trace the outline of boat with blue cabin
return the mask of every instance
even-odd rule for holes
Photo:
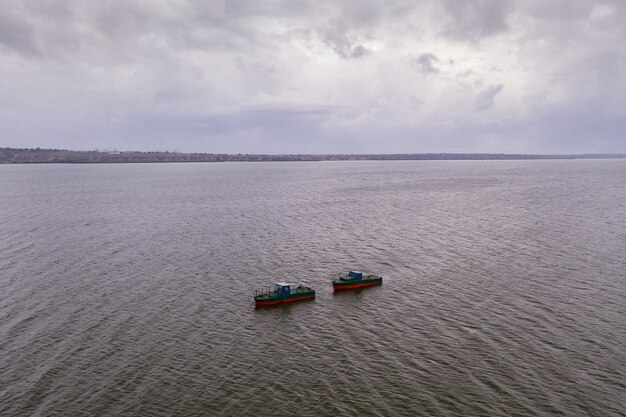
[[[373,274],[364,274],[358,271],[351,271],[347,274],[340,274],[338,279],[332,281],[334,291],[360,288],[370,286],[378,285],[382,284],[382,276],[377,275]]]
[[[269,288],[266,290],[259,290],[255,291],[254,301],[257,307],[264,306],[271,306],[279,304],[315,298],[315,290],[306,286],[283,282],[276,282],[273,289]]]

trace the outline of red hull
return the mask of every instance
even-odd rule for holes
[[[383,281],[378,281],[380,282],[363,283],[346,285],[339,285],[333,284],[333,288],[335,291],[339,290],[343,290],[360,288],[377,285],[381,285]]]
[[[282,303],[286,303],[303,300],[309,299],[313,299],[315,298],[314,294],[313,296],[306,296],[286,299],[274,301],[256,301],[256,306],[270,306],[277,305]]]

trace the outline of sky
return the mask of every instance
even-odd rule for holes
[[[183,152],[292,154],[351,153],[493,152],[518,153],[626,153],[626,0],[461,0],[403,1],[391,0],[273,0],[0,0],[0,147],[34,147],[85,150],[171,150]]]

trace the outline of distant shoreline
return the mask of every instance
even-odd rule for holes
[[[77,151],[57,149],[25,148],[0,148],[0,164],[26,164],[71,163],[81,164],[98,163],[155,163],[178,162],[277,162],[310,161],[345,161],[372,160],[376,161],[395,160],[538,160],[561,159],[626,159],[626,154],[515,154],[493,153],[424,153],[402,154],[292,154],[278,155],[256,154],[224,154],[163,152],[113,151]]]

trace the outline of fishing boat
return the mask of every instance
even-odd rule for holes
[[[315,290],[309,287],[283,282],[276,282],[273,289],[269,288],[266,290],[259,290],[255,291],[254,301],[257,307],[264,306],[268,306],[315,298]]]
[[[355,271],[351,271],[347,274],[340,274],[338,279],[332,281],[333,288],[335,291],[342,290],[360,288],[370,286],[378,285],[382,284],[382,277],[377,275],[371,274],[364,274],[361,272]]]

